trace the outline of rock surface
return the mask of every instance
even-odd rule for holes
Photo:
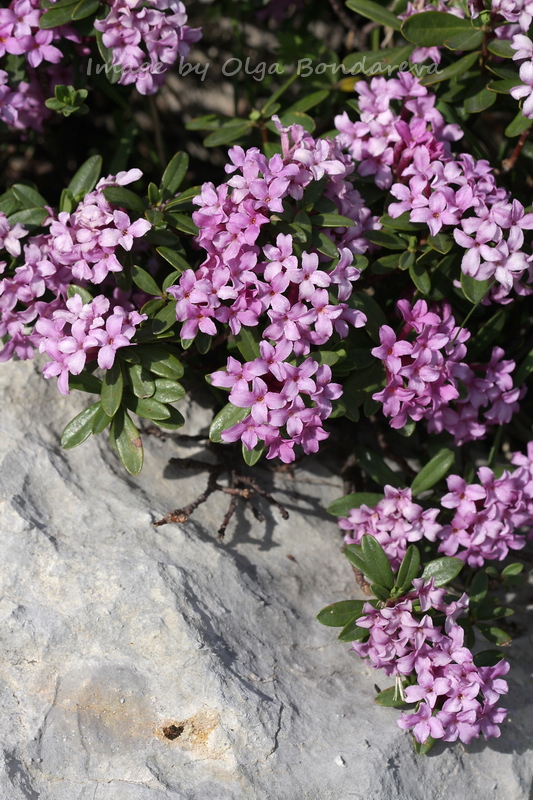
[[[313,620],[322,606],[357,594],[349,564],[340,556],[341,534],[323,508],[341,494],[340,480],[324,471],[319,458],[288,476],[261,472],[263,482],[290,511],[290,520],[282,520],[277,509],[263,506],[267,522],[259,523],[249,511],[239,511],[222,545],[215,534],[227,507],[228,496],[213,495],[185,525],[152,526],[166,511],[192,501],[205,486],[206,475],[166,466],[171,456],[205,455],[200,444],[145,437],[146,464],[138,479],[127,476],[103,435],[71,451],[61,451],[58,438],[65,423],[89,402],[83,395],[62,398],[31,363],[9,363],[0,369],[0,530],[2,558],[0,613],[1,661],[0,800],[390,800],[460,798],[464,800],[529,800],[533,773],[533,698],[531,675],[531,636],[523,635],[512,644],[508,718],[501,739],[470,745],[436,746],[427,758],[414,756],[410,736],[396,727],[397,712],[373,704],[374,684],[384,689],[390,682],[336,642],[336,633]],[[196,426],[206,425],[208,418],[199,408]]]

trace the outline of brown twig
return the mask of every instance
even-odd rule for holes
[[[513,151],[510,157],[502,162],[502,168],[503,172],[508,172],[514,167],[516,162],[519,157],[530,132],[530,128],[521,134],[519,138],[518,142]]]

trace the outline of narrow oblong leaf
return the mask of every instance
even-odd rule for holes
[[[337,516],[344,517],[348,516],[351,510],[358,508],[363,504],[369,507],[374,507],[384,498],[384,494],[372,493],[352,493],[344,496],[332,502],[327,509],[328,513]]]
[[[170,412],[166,405],[156,400],[154,396],[147,398],[140,398],[127,392],[124,396],[124,402],[128,409],[132,411],[141,417],[155,421],[165,420],[170,417]]]
[[[434,584],[437,588],[445,585],[456,577],[465,565],[461,559],[453,557],[442,557],[428,563],[425,567],[421,576],[425,581],[429,581],[430,577],[434,579]]]
[[[483,31],[476,29],[470,29],[457,33],[445,40],[444,44],[446,48],[456,51],[459,50],[464,51],[475,50],[482,45],[484,36]]]
[[[43,208],[47,203],[44,197],[32,187],[22,184],[16,184],[11,187],[12,192],[15,197],[22,205],[26,209]]]
[[[527,130],[533,125],[533,120],[526,118],[520,110],[510,124],[505,128],[505,136],[510,137],[515,137],[520,135]]]
[[[365,574],[370,578],[372,582],[391,590],[394,585],[394,575],[391,568],[390,563],[382,547],[375,537],[365,533],[362,538],[362,552],[365,564]]]
[[[150,372],[140,364],[128,364],[126,368],[126,375],[135,395],[139,398],[147,398],[153,396],[156,388],[155,383]]]
[[[498,627],[477,621],[476,626],[483,635],[491,642],[499,646],[506,646],[510,644],[513,638],[505,631]]]
[[[154,399],[162,403],[172,403],[180,400],[185,396],[186,391],[180,383],[161,378],[155,379],[155,394],[153,395]]]
[[[145,210],[144,204],[140,197],[132,191],[124,187],[116,185],[118,186],[110,186],[103,189],[103,192],[106,199],[115,206],[122,207],[136,211],[143,214]]]
[[[354,620],[347,623],[342,630],[337,638],[338,642],[350,642],[363,639],[367,636],[369,632],[367,628],[357,626]]]
[[[370,0],[347,0],[346,5],[348,8],[364,17],[394,30],[400,30],[402,23],[395,14],[389,11],[381,5]]]
[[[355,447],[355,453],[359,466],[377,483],[383,486],[387,484],[396,487],[401,486],[403,482],[399,476],[390,469],[384,461],[382,457],[373,451],[361,446]]]
[[[377,704],[384,707],[400,708],[407,705],[406,701],[399,696],[398,695],[398,691],[396,686],[392,686],[378,693],[374,699]]]
[[[167,407],[167,409],[171,415],[164,420],[159,420],[155,423],[158,427],[163,428],[167,430],[176,430],[183,426],[185,422],[183,415],[176,409],[171,406]]]
[[[70,449],[77,446],[86,440],[92,433],[92,428],[93,420],[97,412],[100,408],[100,402],[96,402],[80,413],[69,422],[62,433],[61,440],[61,446],[65,449]]]
[[[418,549],[415,545],[410,545],[407,550],[399,568],[396,579],[395,584],[400,590],[407,590],[411,585],[413,579],[417,576],[420,565],[420,553]]]
[[[352,565],[359,571],[364,573],[365,569],[365,564],[364,560],[362,556],[362,549],[360,545],[348,545],[344,548],[343,552],[345,556]]]
[[[141,345],[135,348],[135,353],[139,361],[149,370],[160,377],[167,378],[171,380],[178,380],[184,375],[184,370],[182,365],[178,358],[161,347],[148,345]]]
[[[250,412],[249,408],[242,408],[234,406],[232,403],[227,403],[223,408],[215,417],[211,424],[209,432],[209,438],[214,442],[222,442],[221,436],[222,432],[243,420]]]
[[[424,266],[419,262],[413,262],[409,268],[409,274],[414,284],[421,294],[426,295],[431,291],[431,282],[430,277]]]
[[[128,472],[133,475],[138,475],[142,469],[143,461],[143,447],[139,432],[127,413],[121,408],[114,417],[111,424],[110,433],[110,437],[114,444],[121,460],[121,461]]]
[[[163,174],[160,186],[161,190],[165,190],[171,195],[175,195],[185,176],[189,165],[189,158],[187,154],[183,152],[176,153],[168,164]]]
[[[72,13],[72,20],[75,21],[83,19],[97,12],[100,6],[100,0],[79,0],[73,8]]]
[[[93,418],[92,425],[92,432],[94,436],[104,431],[112,421],[112,417],[109,417],[104,411],[100,403],[96,413]]]
[[[414,48],[413,45],[403,45],[403,46],[382,50],[352,53],[343,60],[344,74],[347,72],[354,76],[361,74],[368,74],[369,69],[373,67],[371,75],[385,74],[390,75],[401,66],[409,62],[409,58]]]
[[[472,52],[455,61],[450,65],[434,74],[424,76],[420,79],[420,83],[424,86],[428,86],[462,75],[470,69],[479,58],[480,52]]]
[[[462,19],[449,13],[437,11],[425,11],[411,16],[405,20],[401,26],[401,33],[408,41],[419,46],[428,47],[444,45],[447,39],[462,31],[468,31],[472,29],[471,21]]]
[[[343,627],[353,620],[361,616],[365,601],[357,600],[347,600],[332,604],[321,610],[317,616],[317,620],[326,626],[333,627]]]
[[[256,331],[256,328],[250,328],[243,325],[240,330],[235,336],[235,341],[242,356],[249,362],[260,357],[260,353],[259,344],[260,338]]]
[[[263,441],[258,441],[254,448],[248,449],[243,442],[242,447],[242,453],[243,459],[248,466],[254,466],[260,459],[264,451],[265,447]]]
[[[120,361],[116,360],[112,367],[106,371],[102,384],[101,401],[103,409],[108,416],[113,417],[116,413],[120,405],[122,399],[124,384],[123,374]]]
[[[472,303],[477,304],[481,302],[489,290],[491,284],[490,280],[477,280],[471,276],[461,272],[461,287],[465,295]]]
[[[131,275],[134,282],[140,289],[148,294],[156,296],[156,297],[161,295],[161,290],[158,286],[153,277],[145,270],[134,264],[131,269]]]
[[[455,459],[454,452],[444,447],[438,454],[427,463],[417,475],[413,481],[411,488],[413,497],[429,489],[445,476],[453,464]]]
[[[93,190],[101,174],[102,162],[102,156],[95,155],[86,160],[74,175],[67,187],[74,197],[80,195],[84,196]]]

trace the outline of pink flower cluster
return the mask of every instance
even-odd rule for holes
[[[69,394],[69,374],[76,375],[80,374],[87,362],[96,359],[100,368],[109,370],[113,365],[117,349],[130,345],[137,326],[148,317],[135,311],[126,312],[122,306],[115,306],[110,314],[110,302],[105,296],[99,295],[85,305],[78,294],[66,301],[66,308],[56,309],[49,318],[40,318],[34,327],[40,336],[39,351],[48,355],[52,359],[44,367],[43,372],[44,378],[58,377],[58,389],[63,394]]]
[[[379,188],[388,188],[397,202],[389,204],[388,213],[394,219],[408,212],[410,221],[427,225],[432,236],[452,226],[455,240],[465,251],[461,265],[462,271],[478,280],[493,280],[490,298],[498,302],[510,302],[508,295],[513,289],[520,294],[529,294],[532,290],[523,283],[533,277],[532,255],[524,247],[524,230],[533,230],[533,214],[524,212],[524,208],[517,200],[511,201],[507,192],[497,185],[492,169],[487,161],[474,159],[466,153],[454,158],[448,143],[462,135],[458,126],[447,125],[435,107],[436,98],[409,73],[400,73],[398,79],[374,78],[369,85],[362,81],[356,84],[361,112],[360,121],[352,123],[346,113],[335,119],[340,133],[337,139],[359,163],[359,175],[373,175]],[[390,107],[394,100],[402,100],[401,112],[397,113]]]
[[[413,580],[414,590],[398,602],[377,609],[368,603],[363,607],[364,615],[355,621],[359,627],[369,629],[368,641],[352,643],[352,649],[363,658],[368,658],[374,668],[381,668],[390,676],[415,678],[415,682],[404,689],[405,701],[419,704],[415,712],[402,715],[397,724],[404,729],[412,729],[417,742],[424,743],[429,736],[449,742],[458,739],[467,744],[482,733],[486,739],[500,736],[499,724],[506,718],[506,710],[497,705],[501,695],[507,693],[508,686],[501,676],[508,672],[509,664],[503,660],[493,667],[476,667],[471,651],[464,646],[464,630],[455,621],[469,604],[467,595],[449,604],[444,601],[445,589],[434,589],[432,578],[426,583],[423,578]],[[429,612],[433,609],[446,615],[444,628],[435,625]]]
[[[523,100],[522,109],[522,114],[529,119],[533,119],[533,42],[529,36],[522,34],[516,34],[512,39],[511,47],[517,51],[513,56],[513,60],[522,62],[519,69],[519,75],[522,85],[511,88],[510,93],[513,98],[517,100]],[[524,32],[527,32],[528,28],[523,28]],[[530,20],[532,16],[528,14]]]
[[[457,556],[473,567],[481,567],[488,560],[504,560],[509,551],[524,548],[527,537],[519,529],[533,526],[533,442],[528,447],[528,456],[518,453],[514,453],[512,463],[520,467],[513,472],[506,470],[497,479],[491,468],[481,467],[478,471],[479,484],[467,484],[460,476],[452,475],[447,480],[449,492],[440,500],[442,507],[455,510],[453,519],[441,528],[436,537],[440,540],[439,551],[448,556]]]
[[[226,373],[215,373],[213,383],[233,389],[229,399],[237,406],[251,409],[250,416],[223,434],[225,439],[240,438],[250,450],[259,439],[269,443],[269,458],[279,455],[285,462],[294,459],[294,443],[302,444],[306,452],[315,452],[320,438],[327,436],[319,423],[331,413],[330,399],[340,396],[340,387],[317,388],[331,379],[331,371],[310,359],[298,365],[284,362],[308,356],[312,346],[323,346],[335,333],[345,338],[350,324],[357,328],[365,324],[366,316],[346,305],[360,271],[352,266],[353,255],[367,251],[369,245],[361,236],[365,230],[379,226],[347,179],[354,168],[350,158],[342,154],[335,143],[324,139],[315,140],[298,125],[281,129],[283,154],[267,159],[256,149],[232,148],[229,153],[232,163],[225,170],[237,173],[218,188],[206,183],[195,201],[201,208],[192,216],[199,229],[198,242],[207,252],[207,258],[197,271],[185,270],[178,284],[167,291],[177,299],[177,320],[184,322],[181,332],[182,339],[193,339],[198,331],[213,336],[217,331],[216,322],[228,324],[232,334],[238,334],[242,326],[255,327],[265,316],[260,368],[255,361],[242,366],[230,358]],[[261,229],[284,211],[283,199],[294,203],[302,199],[306,186],[325,177],[324,195],[336,203],[339,212],[357,222],[354,227],[337,229],[328,233],[339,249],[339,257],[333,263],[322,260],[316,252],[299,252],[291,235],[278,233],[275,244],[258,245]],[[301,380],[301,392],[315,403],[310,409],[294,387]],[[276,354],[270,367],[265,364],[271,352]],[[284,380],[289,388],[280,392]],[[288,437],[279,432],[285,426]],[[335,289],[335,302],[329,295]]]
[[[43,120],[51,114],[44,104],[43,81],[46,85],[46,92],[53,95],[55,85],[62,83],[71,83],[71,79],[65,73],[60,65],[63,55],[61,51],[54,43],[66,38],[77,44],[82,40],[74,29],[66,26],[49,30],[39,30],[39,21],[43,13],[38,0],[12,0],[7,8],[0,8],[0,56],[13,55],[24,55],[26,63],[27,79],[19,82],[15,88],[8,86],[8,72],[0,69],[0,119],[8,125],[21,129],[30,127],[41,131]],[[37,76],[36,69],[42,65],[46,69]]]
[[[18,223],[11,228],[4,214],[0,215],[0,246],[23,263],[6,273],[6,262],[0,262],[0,274],[5,273],[0,283],[0,336],[7,338],[0,352],[0,361],[6,361],[15,353],[20,359],[32,358],[34,348],[40,347],[43,337],[59,340],[63,334],[59,335],[67,321],[72,325],[71,314],[75,309],[65,305],[69,285],[73,283],[102,283],[109,273],[123,270],[116,256],[118,249],[131,250],[135,238],[143,236],[151,226],[146,220],[137,220],[133,224],[125,213],[113,209],[104,196],[103,189],[112,184],[124,185],[138,179],[142,173],[138,170],[130,170],[101,180],[94,191],[86,195],[73,213],[62,212],[57,220],[51,217],[43,224],[50,232],[30,237],[22,250],[20,239],[27,235],[24,227]],[[134,310],[127,301],[120,312],[116,306],[112,314],[124,316],[127,333],[121,332],[114,322],[110,323],[115,334],[128,337],[131,325],[138,325],[137,317],[127,315]],[[62,367],[60,390],[68,389],[68,369]],[[82,352],[87,352],[97,345],[84,343],[81,347]],[[79,355],[70,362],[77,368],[81,359]],[[99,348],[111,343],[103,340],[101,331]],[[66,350],[61,357],[61,364],[66,363],[64,356],[69,355]],[[109,360],[109,348],[101,358]],[[49,366],[48,375],[57,374]],[[54,326],[56,334],[52,335],[50,325]],[[52,296],[52,300],[41,299],[47,295]],[[79,324],[74,328],[78,333],[81,329]],[[80,302],[73,297],[71,304]],[[93,324],[100,328],[103,323]],[[27,327],[34,324],[33,331]]]
[[[154,94],[164,82],[164,73],[180,58],[186,58],[190,51],[190,45],[201,38],[201,30],[191,28],[186,25],[187,17],[185,6],[180,0],[149,0],[148,4],[140,0],[112,0],[108,15],[103,19],[95,20],[95,28],[102,33],[103,44],[112,51],[112,66],[122,70],[119,83],[126,85],[134,83],[138,91],[144,95]]]
[[[471,335],[465,328],[458,328],[447,304],[430,311],[425,301],[417,301],[413,306],[406,300],[400,300],[397,305],[406,323],[398,337],[388,324],[380,328],[381,346],[373,349],[372,354],[383,361],[386,371],[386,387],[372,397],[383,404],[383,413],[392,418],[390,422],[392,428],[402,428],[409,418],[413,420],[427,419],[429,432],[439,433],[445,429],[454,435],[457,445],[486,435],[488,425],[507,423],[519,407],[518,402],[524,391],[513,387],[511,374],[515,367],[514,361],[501,361],[505,351],[495,346],[489,365],[484,366],[464,363],[467,352],[465,343]],[[461,384],[467,391],[466,397],[461,397]],[[474,369],[483,370],[483,377],[477,376]],[[486,406],[483,419],[479,418],[480,410]],[[455,409],[449,406],[455,400]]]
[[[441,525],[435,520],[440,510],[433,508],[425,510],[419,505],[413,502],[411,489],[396,489],[389,485],[384,487],[385,497],[373,509],[365,504],[351,510],[348,518],[342,518],[338,520],[339,527],[347,532],[344,540],[346,544],[361,544],[363,535],[369,534],[376,538],[384,550],[394,571],[398,569],[409,545],[424,538],[433,542],[441,530]]]

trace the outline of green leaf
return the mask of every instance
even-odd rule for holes
[[[172,380],[179,380],[183,375],[184,371],[181,363],[178,358],[164,349],[157,346],[139,345],[135,349],[139,361],[149,370],[158,376]]]
[[[213,337],[203,332],[199,331],[196,336],[194,340],[198,351],[201,355],[205,355],[210,349]]]
[[[170,412],[165,404],[161,403],[153,397],[145,398],[140,398],[128,393],[124,393],[124,402],[128,409],[140,416],[155,421],[164,420],[170,418]]]
[[[477,653],[474,657],[474,663],[476,667],[487,667],[494,666],[500,661],[504,658],[504,654],[498,650],[487,650]]]
[[[461,50],[461,51],[476,50],[482,45],[484,36],[483,31],[476,29],[471,29],[457,33],[445,40],[444,45],[449,49],[454,51]]]
[[[395,583],[396,586],[403,591],[407,590],[411,585],[413,579],[417,577],[420,565],[420,553],[418,549],[415,545],[410,545],[407,550],[403,558],[398,571]]]
[[[101,174],[102,162],[102,156],[95,155],[86,160],[76,172],[68,185],[68,189],[76,199],[77,196],[84,196],[93,190]]]
[[[48,202],[34,189],[29,186],[22,184],[16,184],[11,187],[11,190],[16,199],[21,203],[24,209],[28,209],[43,208]]]
[[[92,374],[82,372],[78,375],[69,375],[69,388],[94,394],[101,394],[102,381]]]
[[[200,193],[202,188],[201,186],[195,186],[181,192],[177,197],[165,203],[165,210],[171,209],[176,207],[190,205],[192,208],[192,199]]]
[[[68,288],[67,293],[67,297],[70,299],[76,295],[80,296],[84,305],[92,302],[94,298],[88,290],[82,287],[72,284]]]
[[[103,381],[101,396],[102,407],[107,415],[113,417],[119,408],[121,403],[124,385],[123,376],[121,365],[119,360],[117,359],[111,368],[106,371]]]
[[[501,573],[502,577],[509,577],[516,576],[522,573],[524,569],[524,565],[520,563],[516,562],[506,566]]]
[[[187,154],[183,152],[178,152],[173,157],[167,166],[162,177],[160,186],[161,190],[166,190],[170,195],[174,195],[180,186],[186,174],[189,163],[189,158]]]
[[[412,45],[404,45],[402,46],[383,50],[359,52],[353,53],[346,57],[343,62],[344,69],[344,73],[348,72],[352,75],[362,74],[367,75],[371,69],[371,75],[376,75],[385,74],[390,75],[402,65],[409,61],[409,57],[414,49]],[[376,69],[376,65],[379,65],[379,69]]]
[[[168,212],[165,216],[169,218],[173,226],[184,233],[194,236],[198,234],[198,228],[190,217],[182,213]]]
[[[454,244],[454,240],[452,236],[442,233],[437,234],[428,236],[428,244],[435,250],[440,253],[445,255],[451,250]]]
[[[478,51],[473,53],[469,53],[437,73],[425,76],[418,81],[424,86],[429,86],[462,75],[470,69],[480,56]]]
[[[499,646],[505,646],[511,643],[512,637],[499,627],[480,622],[476,622],[476,626],[483,635],[491,642]]]
[[[461,272],[460,281],[461,279],[461,287],[466,298],[476,305],[482,301],[489,289],[491,284],[491,280],[477,280],[471,276]]]
[[[374,341],[380,343],[379,335],[379,331],[382,326],[389,323],[384,313],[374,298],[365,293],[361,292],[353,295],[350,299],[350,306],[363,312],[367,316],[366,330]]]
[[[76,3],[70,3],[66,6],[61,5],[58,3],[56,9],[55,7],[45,12],[39,19],[39,28],[45,30],[65,25],[70,23],[72,19],[72,14],[75,4]]]
[[[144,214],[145,206],[140,197],[132,191],[121,186],[110,186],[103,189],[104,197],[111,203],[116,206],[121,207],[139,212],[140,214]]]
[[[356,600],[347,600],[332,604],[321,610],[317,616],[317,620],[326,626],[333,627],[343,627],[353,620],[362,616],[362,608],[366,601]]]
[[[399,476],[390,469],[385,463],[382,456],[373,451],[361,446],[356,446],[355,451],[359,466],[377,483],[382,486],[389,484],[390,485],[396,487],[402,486],[403,482]]]
[[[378,230],[370,230],[364,232],[364,238],[373,243],[387,249],[396,250],[405,250],[406,246],[406,241],[395,234],[386,231]]]
[[[435,743],[436,740],[433,737],[429,736],[424,743],[420,743],[414,739],[414,748],[417,755],[424,755],[428,753]]]
[[[111,424],[110,433],[110,438],[114,444],[121,460],[124,466],[129,473],[133,475],[138,475],[142,469],[143,461],[143,448],[141,439],[138,431],[128,414],[121,408],[114,417]]]
[[[407,705],[406,701],[398,696],[398,691],[396,686],[392,686],[378,693],[375,698],[375,702],[379,705],[385,707],[401,708]]]
[[[521,111],[519,111],[514,119],[505,129],[505,136],[510,137],[515,137],[520,135],[527,130],[533,125],[533,120],[524,117]]]
[[[61,446],[65,449],[70,449],[77,446],[86,440],[92,433],[92,424],[95,416],[100,407],[100,402],[96,402],[80,413],[69,422],[62,433],[61,440]]]
[[[101,406],[99,402],[99,406],[95,415],[92,422],[92,434],[96,435],[104,431],[112,421],[112,417],[110,417],[106,414]]]
[[[351,219],[345,216],[333,213],[326,213],[322,214],[313,214],[310,218],[314,226],[330,228],[347,227],[353,227],[356,223]]]
[[[394,575],[391,568],[390,563],[382,547],[375,537],[365,533],[362,538],[362,552],[365,563],[365,574],[373,583],[390,590],[394,585]]]
[[[171,248],[162,246],[156,248],[157,253],[158,253],[180,273],[190,268],[190,266],[181,255]],[[163,286],[164,291],[173,283],[167,283],[166,280]]]
[[[179,401],[185,396],[186,392],[184,388],[180,383],[165,379],[159,378],[155,380],[155,394],[153,395],[154,399],[162,403],[170,403]]]
[[[364,574],[366,567],[365,562],[362,556],[362,549],[360,545],[348,545],[344,548],[343,552],[345,556],[352,565],[358,570]]]
[[[80,0],[74,7],[72,14],[72,20],[77,21],[85,18],[97,12],[100,6],[99,0]]]
[[[409,268],[409,274],[416,287],[421,294],[426,295],[431,291],[431,281],[428,273],[421,262],[414,262]]]
[[[487,49],[493,54],[502,58],[512,58],[517,52],[511,45],[511,41],[507,40],[493,38],[487,45]]]
[[[176,409],[172,407],[168,407],[167,409],[171,415],[167,419],[163,420],[158,420],[156,423],[158,427],[168,430],[176,430],[183,426],[185,422],[183,415]]]
[[[242,408],[234,406],[232,403],[228,403],[223,408],[215,417],[211,424],[209,432],[209,438],[214,442],[219,443],[223,441],[221,437],[222,432],[243,420],[250,412],[250,408]]]
[[[134,282],[140,289],[150,295],[159,296],[161,295],[161,291],[154,279],[147,271],[135,265],[131,269],[131,275]]]
[[[445,585],[455,578],[463,568],[464,564],[461,559],[452,557],[443,557],[429,562],[425,567],[421,576],[426,581],[433,577],[435,587],[440,587]]]
[[[332,502],[327,509],[328,513],[336,516],[347,517],[352,509],[358,508],[364,504],[371,508],[377,505],[380,501],[384,499],[384,495],[376,493],[352,493],[344,496]]]
[[[409,212],[405,212],[398,217],[394,218],[387,214],[380,217],[380,223],[384,226],[391,229],[409,232],[415,232],[420,230],[424,230],[425,226],[421,223],[414,223],[409,220]]]
[[[428,462],[417,475],[413,481],[411,488],[413,497],[423,492],[427,491],[446,475],[453,464],[455,459],[455,454],[447,448],[443,448],[439,453]]]
[[[239,333],[235,335],[235,342],[241,354],[248,363],[255,359],[260,357],[259,342],[261,338],[258,332],[257,328],[250,328],[243,325],[240,329]]]
[[[156,390],[156,386],[151,374],[147,369],[140,364],[128,364],[126,368],[126,373],[130,384],[136,397],[141,398],[148,398],[153,396]]]
[[[512,89],[520,86],[522,82],[520,80],[517,75],[516,79],[506,79],[502,80],[492,81],[487,85],[487,89],[494,92],[504,94],[509,94]]]
[[[265,447],[263,441],[258,441],[254,448],[248,449],[243,442],[242,447],[242,455],[245,462],[248,466],[254,466],[258,462],[262,455],[264,451]]]
[[[287,127],[297,124],[302,126],[308,133],[313,133],[316,128],[316,124],[313,119],[302,111],[289,111],[282,114],[280,118],[281,124]],[[277,133],[277,127],[274,127]]]
[[[465,98],[464,105],[464,109],[469,113],[479,113],[485,110],[494,104],[496,100],[496,93],[489,90],[486,86],[472,96]]]
[[[293,112],[304,112],[309,110],[328,98],[330,93],[328,90],[320,90],[310,94],[302,98],[285,110],[284,115]]]
[[[338,246],[323,232],[318,230],[313,230],[313,246],[321,253],[331,258],[337,258],[339,254]]]
[[[489,587],[489,582],[487,574],[483,572],[477,572],[475,575],[473,580],[468,589],[468,593],[471,605],[479,604],[487,595]]]
[[[377,599],[383,602],[387,602],[390,598],[391,594],[390,590],[381,585],[376,583],[372,583],[370,587],[373,594]]]
[[[371,2],[371,0],[347,0],[346,5],[348,8],[364,17],[394,30],[400,30],[402,24],[396,15],[377,3]]]
[[[42,208],[29,208],[16,212],[9,216],[9,222],[12,227],[17,223],[21,223],[26,226],[33,226],[37,227],[41,226],[46,218],[49,217],[49,212]]]
[[[472,28],[470,20],[459,18],[449,13],[436,11],[429,11],[415,14],[406,19],[401,26],[401,33],[408,41],[418,46],[426,47],[441,46],[454,35],[462,31],[470,31]]]
[[[232,120],[231,123],[227,123],[218,130],[208,135],[204,141],[204,147],[213,147],[232,143],[246,135],[253,126],[253,122],[246,120]]]
[[[369,634],[368,629],[357,626],[354,621],[349,621],[342,630],[337,638],[339,642],[347,643],[365,638]]]

